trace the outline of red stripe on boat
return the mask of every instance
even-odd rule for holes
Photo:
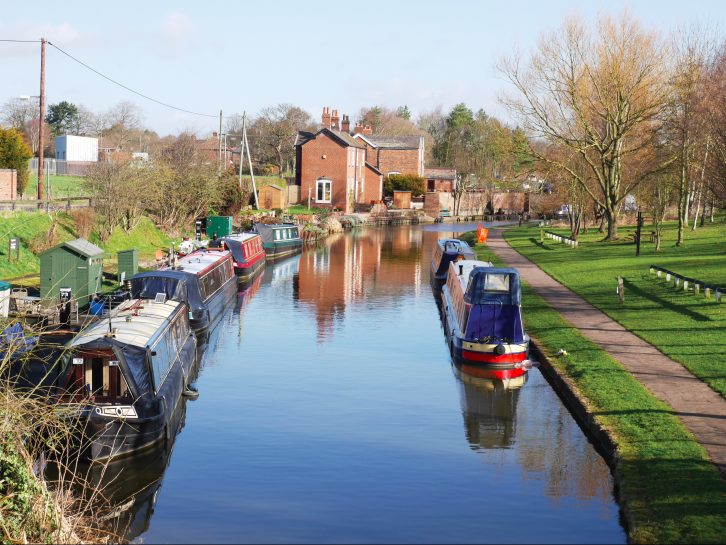
[[[475,361],[489,363],[516,363],[524,361],[526,356],[526,352],[499,355],[492,353],[484,353],[471,351],[462,349],[462,358],[472,361]]]
[[[244,263],[240,262],[235,263],[236,268],[248,268],[256,263],[266,256],[264,252],[261,252],[255,256]]]
[[[477,367],[468,366],[462,365],[461,370],[467,374],[478,378],[497,379],[502,379],[515,378],[523,375],[527,372],[524,367],[500,370],[484,369]]]

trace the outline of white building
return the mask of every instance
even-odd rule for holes
[[[55,140],[56,154],[56,160],[72,162],[98,162],[98,138],[72,135],[57,136]]]

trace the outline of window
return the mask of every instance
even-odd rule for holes
[[[487,274],[485,278],[484,289],[487,292],[492,292],[509,293],[509,274]]]
[[[328,179],[318,179],[317,183],[316,202],[321,203],[331,203],[332,191],[332,181]]]
[[[274,240],[280,240],[280,234],[281,234],[279,230],[275,230],[274,233]]]

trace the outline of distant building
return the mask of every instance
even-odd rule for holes
[[[93,163],[98,162],[99,149],[98,138],[72,135],[63,135],[55,138],[56,160],[67,161],[73,163]]]
[[[426,181],[426,192],[432,192],[436,191],[441,192],[452,192],[456,186],[456,179],[457,173],[456,169],[444,168],[429,168],[424,171],[424,177]]]
[[[14,169],[0,169],[0,200],[15,200],[17,197],[17,171]]]
[[[394,136],[367,134],[362,130],[354,134],[354,138],[359,139],[366,144],[366,161],[380,170],[386,176],[393,174],[411,174],[423,177],[425,168],[424,145],[424,137],[419,135],[410,135]],[[361,125],[357,125],[355,130],[359,129]]]

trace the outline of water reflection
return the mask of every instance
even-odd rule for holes
[[[461,387],[461,403],[467,438],[473,450],[496,448],[508,448],[513,444],[516,430],[516,412],[520,391],[526,380],[526,375],[507,380],[497,380],[480,376],[476,367],[452,365]]]

